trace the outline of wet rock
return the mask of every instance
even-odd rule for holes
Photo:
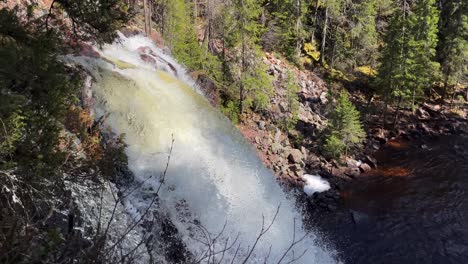
[[[88,44],[79,42],[81,43],[77,44],[79,45],[79,55],[87,57],[96,58],[101,58],[101,56],[94,48],[94,47]]]
[[[301,163],[303,159],[303,155],[299,149],[291,149],[290,151],[289,149],[288,160],[292,163]]]
[[[140,54],[140,58],[145,62],[156,66],[157,64],[157,62],[155,58],[147,54]]]
[[[385,131],[383,129],[379,128],[372,130],[372,137],[376,140],[381,144],[383,145],[384,144],[387,142],[387,139],[385,135]]]
[[[371,166],[373,168],[377,168],[377,160],[374,158],[368,155],[367,154],[364,158],[364,162]]]

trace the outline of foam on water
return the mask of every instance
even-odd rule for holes
[[[298,239],[306,234],[302,227],[301,216],[294,208],[294,201],[288,199],[270,171],[265,168],[252,147],[229,121],[207,103],[180,65],[159,49],[148,39],[141,36],[126,38],[122,36],[119,42],[105,46],[99,51],[107,60],[84,58],[78,58],[95,76],[94,95],[96,99],[96,113],[109,115],[105,122],[117,133],[124,133],[127,145],[126,152],[129,158],[129,166],[135,175],[135,184],[141,183],[145,191],[156,190],[160,183],[159,178],[165,167],[172,137],[174,142],[171,158],[164,185],[159,195],[158,211],[163,209],[177,229],[183,242],[194,256],[201,256],[207,247],[199,241],[204,237],[192,223],[198,223],[213,234],[218,234],[227,225],[218,241],[234,241],[238,237],[236,244],[227,252],[223,262],[230,263],[234,257],[240,263],[254,243],[262,225],[262,218],[267,225],[274,217],[279,205],[279,213],[270,230],[259,240],[251,259],[246,263],[263,263],[266,256],[270,255],[268,263],[277,263],[290,245],[294,236]],[[335,253],[325,245],[317,234],[311,232],[285,256],[284,264],[306,251],[296,263],[336,263]],[[147,192],[138,190],[124,200],[129,213],[138,216],[148,205]],[[157,67],[142,60],[140,56],[142,47],[150,47],[152,56],[157,60]],[[122,69],[108,62],[118,60],[135,66]],[[222,248],[222,242],[214,247]]]
[[[305,193],[310,196],[317,192],[322,192],[326,191],[330,189],[330,184],[319,176],[315,175],[310,175],[306,174],[301,177],[305,180],[304,191]]]

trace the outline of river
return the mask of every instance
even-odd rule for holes
[[[333,240],[345,263],[412,263],[468,263],[468,136],[446,136],[432,139],[426,143],[422,142],[411,143],[403,141],[392,141],[377,154],[379,168],[353,181],[341,191],[345,206],[338,213],[330,213],[328,221],[320,223],[323,231]]]

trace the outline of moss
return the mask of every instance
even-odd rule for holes
[[[372,77],[377,75],[377,71],[376,70],[369,66],[361,66],[356,68],[357,72],[358,72],[367,76]]]
[[[311,43],[305,43],[303,48],[305,52],[309,57],[315,61],[319,61],[320,57],[320,51],[318,51],[315,45]]]

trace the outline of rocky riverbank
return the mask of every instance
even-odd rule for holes
[[[339,191],[344,183],[372,170],[378,166],[374,153],[387,144],[395,144],[395,140],[401,138],[409,141],[427,139],[437,136],[468,133],[467,110],[466,104],[458,107],[456,111],[448,105],[443,105],[426,103],[420,106],[414,113],[408,109],[400,109],[398,115],[395,129],[391,126],[396,109],[388,108],[386,118],[386,125],[383,124],[382,110],[384,106],[381,102],[376,101],[368,105],[366,101],[360,98],[366,98],[359,92],[352,93],[353,101],[363,112],[367,111],[365,127],[367,134],[367,138],[362,149],[352,156],[341,162],[325,158],[320,149],[320,136],[327,123],[328,92],[331,87],[320,76],[309,70],[300,70],[266,52],[264,60],[269,69],[268,73],[272,76],[275,87],[275,95],[268,110],[260,113],[250,112],[245,114],[242,122],[237,126],[243,135],[256,147],[258,154],[268,168],[272,169],[279,180],[300,189],[304,186],[303,174],[318,174],[328,180],[332,186],[331,190],[323,194],[315,194],[313,199],[324,208],[329,209],[335,208],[334,204],[339,197]],[[292,72],[297,83],[300,87],[298,94],[300,106],[297,125],[294,129],[287,131],[282,130],[277,121],[291,114],[287,110],[286,88],[284,82],[287,72]]]

